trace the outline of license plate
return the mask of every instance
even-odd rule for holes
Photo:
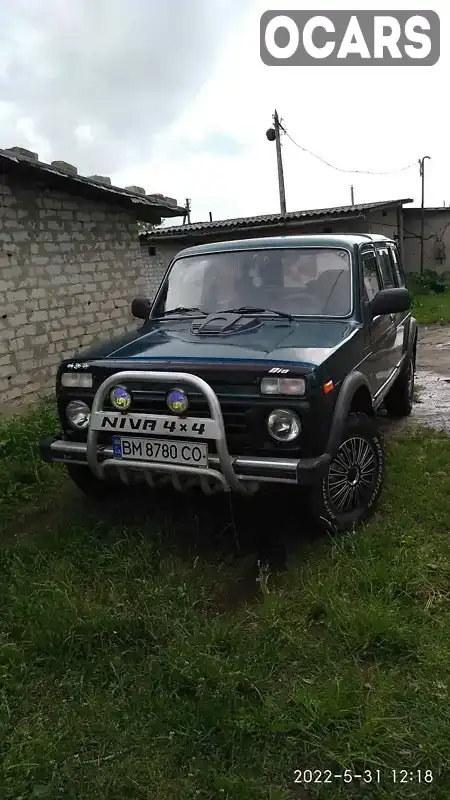
[[[164,441],[151,439],[124,437],[116,436],[112,438],[114,457],[125,460],[139,460],[166,463],[182,464],[191,466],[208,467],[208,445],[203,443],[195,443],[183,441]]]

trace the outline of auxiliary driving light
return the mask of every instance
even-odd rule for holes
[[[279,442],[292,442],[298,437],[301,432],[301,424],[297,415],[289,410],[276,409],[268,416],[267,425],[268,431],[272,438]]]
[[[72,427],[79,430],[85,429],[89,426],[90,416],[90,410],[87,404],[82,401],[74,400],[67,405],[65,413],[68,420]]]
[[[115,409],[122,412],[126,411],[130,408],[132,400],[131,394],[125,386],[117,385],[111,390],[110,395],[110,400],[112,404]]]
[[[176,389],[176,388],[169,391],[166,398],[166,403],[168,408],[172,413],[179,414],[184,414],[187,410],[189,406],[189,400],[185,392],[181,389]]]

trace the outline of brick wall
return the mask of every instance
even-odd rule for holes
[[[130,304],[134,295],[148,293],[152,282],[140,254],[136,220],[117,206],[90,201],[37,186],[22,184],[0,173],[0,401],[3,407],[25,405],[36,399],[37,395],[53,389],[57,365],[62,357],[69,357],[98,338],[108,337],[137,326],[130,313]]]
[[[149,299],[153,299],[159,287],[162,278],[171,261],[180,250],[182,246],[174,244],[164,244],[159,247],[142,243],[140,249],[142,260],[145,266],[145,270],[147,277],[147,282],[145,288],[146,295]],[[150,251],[156,250],[156,254],[150,255]]]

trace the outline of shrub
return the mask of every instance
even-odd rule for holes
[[[436,271],[430,269],[424,271],[423,275],[413,274],[408,277],[407,282],[408,288],[413,295],[427,294],[432,293],[437,294],[441,294],[447,291],[449,287],[448,276],[444,273],[439,273]]]

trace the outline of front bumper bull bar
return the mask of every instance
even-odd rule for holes
[[[178,372],[138,371],[129,370],[117,373],[107,378],[98,388],[92,404],[87,443],[67,441],[61,437],[52,437],[41,442],[41,455],[44,460],[86,465],[97,478],[105,480],[107,471],[116,470],[123,482],[130,483],[130,471],[144,473],[144,477],[150,485],[154,485],[153,474],[170,477],[174,486],[180,490],[184,488],[183,479],[197,479],[204,491],[209,493],[212,488],[244,494],[254,493],[260,482],[276,482],[296,484],[311,484],[320,479],[330,459],[328,454],[306,459],[231,456],[228,450],[222,413],[219,401],[214,391],[206,381],[195,375]],[[175,386],[180,384],[189,386],[202,393],[209,407],[210,418],[178,417],[157,414],[127,413],[105,411],[103,405],[108,393],[115,385],[143,380]],[[115,458],[112,446],[99,445],[99,432],[143,433],[154,433],[159,436],[192,438],[192,428],[199,430],[201,425],[207,427],[202,436],[197,436],[198,440],[215,439],[217,455],[208,455],[208,467],[203,467],[148,461]],[[162,427],[170,422],[170,433]]]

